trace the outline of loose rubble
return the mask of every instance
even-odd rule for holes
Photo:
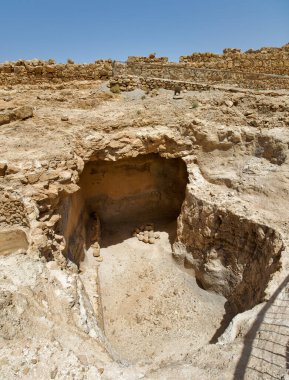
[[[147,244],[154,244],[156,240],[160,238],[160,234],[158,232],[154,232],[154,225],[153,223],[149,223],[147,224],[139,226],[141,227],[136,227],[132,234],[133,237],[137,237],[138,240],[143,242]]]

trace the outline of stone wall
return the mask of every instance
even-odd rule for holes
[[[76,64],[72,63],[62,64],[55,64],[53,60],[44,61],[38,60],[32,60],[28,61],[22,60],[15,62],[7,62],[0,64],[0,85],[31,84],[46,82],[60,83],[75,80],[86,80],[107,79],[112,76],[112,60],[98,60],[94,63],[86,64]]]
[[[131,91],[137,88],[141,88],[145,90],[149,90],[162,88],[164,89],[173,90],[176,86],[180,86],[184,91],[184,89],[192,91],[204,91],[220,87],[220,85],[225,84],[249,89],[266,90],[289,89],[289,77],[281,77],[283,78],[254,74],[257,76],[247,74],[233,75],[232,74],[231,79],[224,79],[229,77],[227,76],[222,77],[220,72],[219,75],[220,80],[212,80],[209,74],[207,77],[203,75],[189,79],[178,80],[172,79],[153,77],[139,76],[124,74],[111,78],[109,86],[112,87],[118,84],[120,91]]]
[[[138,56],[129,56],[127,60],[128,63],[162,63],[160,64],[167,63],[168,61],[168,57],[156,57],[150,58],[152,57]]]
[[[243,52],[239,49],[224,49],[223,54],[205,53],[194,53],[191,55],[180,57],[180,63],[188,63],[192,66],[198,68],[204,68],[226,70],[233,70],[254,73],[262,73],[282,75],[289,75],[289,43],[279,48],[262,48],[258,50],[250,50]]]
[[[193,68],[190,64],[173,63],[169,63],[161,65],[157,64],[133,63],[124,64],[122,63],[117,63],[115,67],[115,76],[122,77],[134,76],[149,79],[163,79],[173,81],[191,82],[198,83],[203,85],[208,84],[225,84],[247,88],[260,89],[289,89],[289,76],[279,76],[271,74],[252,73],[220,70]],[[189,82],[185,87],[189,86]]]
[[[264,48],[255,51],[251,50],[243,53],[238,49],[224,49],[224,54],[202,53],[195,53],[189,56],[182,56],[179,63],[169,62],[167,58],[163,57],[150,59],[146,57],[130,57],[126,63],[122,62],[116,62],[114,66],[114,76],[134,76],[144,78],[156,78],[160,79],[199,83],[203,85],[210,84],[227,84],[246,88],[261,89],[289,89],[289,43],[280,48]],[[187,84],[184,88],[192,87],[193,85]],[[162,84],[168,87],[167,81]]]
[[[208,90],[212,88],[212,86],[206,84],[189,82],[183,81],[177,81],[166,79],[145,77],[129,76],[124,75],[111,78],[108,87],[112,88],[118,85],[120,91],[132,91],[137,88],[140,88],[144,90],[152,90],[161,88],[169,90],[173,90],[176,86],[180,86],[183,89],[194,91],[204,91]]]
[[[246,88],[263,89],[289,89],[289,43],[280,48],[262,48],[256,51],[250,50],[242,52],[238,49],[224,49],[224,54],[204,53],[197,53],[187,56],[182,56],[179,63],[169,62],[167,57],[128,57],[127,62],[117,62],[110,60],[99,60],[89,64],[76,64],[72,63],[62,64],[55,64],[54,60],[42,61],[37,59],[28,61],[20,60],[16,62],[7,62],[0,64],[0,85],[29,84],[35,84],[45,82],[59,83],[74,80],[92,80],[101,79],[106,80],[111,77],[130,76],[145,78],[153,78],[198,83],[203,85],[216,84],[227,84]],[[141,79],[142,83],[148,79]]]

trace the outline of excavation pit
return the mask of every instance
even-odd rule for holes
[[[167,159],[154,154],[115,161],[91,161],[86,164],[79,182],[80,190],[63,200],[60,210],[61,218],[57,232],[65,237],[66,245],[65,256],[78,266],[84,286],[98,317],[99,323],[116,353],[116,357],[131,362],[151,361],[156,362],[181,360],[206,344],[215,342],[234,314],[252,307],[262,301],[271,275],[278,269],[282,243],[275,231],[222,209],[213,204],[206,204],[187,191],[188,175],[186,166],[182,159]],[[154,231],[160,236],[151,244],[146,244],[133,234],[135,228],[149,223],[154,223]],[[175,259],[178,247],[182,246],[181,259],[177,263],[173,256],[173,245]]]
[[[167,159],[154,154],[112,162],[94,161],[86,164],[79,183],[80,191],[65,199],[61,211],[62,217],[59,227],[67,242],[66,256],[79,266],[84,284],[88,293],[95,293],[97,288],[99,296],[96,303],[90,296],[99,317],[99,322],[118,357],[133,362],[147,360],[157,361],[166,360],[171,356],[176,360],[180,360],[191,351],[209,342],[223,319],[225,298],[199,288],[194,277],[175,262],[172,253],[172,245],[176,239],[177,221],[185,197],[188,177],[185,163],[180,159]],[[153,244],[146,244],[131,234],[136,228],[149,223],[154,223],[154,232],[160,236]],[[100,253],[95,253],[96,244],[100,244]],[[208,317],[207,322],[203,322],[203,314]],[[93,275],[95,271],[99,271],[96,279]],[[95,286],[90,285],[95,281]]]

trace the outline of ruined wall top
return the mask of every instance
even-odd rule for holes
[[[19,60],[15,62],[8,62],[0,63],[0,85],[11,85],[20,83],[35,84],[48,81],[58,83],[74,80],[92,80],[101,79],[106,80],[115,75],[130,75],[178,80],[196,81],[200,77],[203,82],[218,82],[227,83],[229,79],[233,81],[232,75],[251,74],[251,75],[270,74],[282,76],[282,88],[287,88],[289,72],[289,43],[279,48],[264,47],[258,50],[248,50],[244,52],[235,48],[227,48],[223,50],[223,54],[207,53],[194,53],[190,55],[180,57],[179,63],[169,62],[168,57],[156,57],[154,52],[147,57],[135,56],[128,57],[127,63],[116,63],[110,59],[100,59],[88,64],[75,64],[71,59],[64,64],[60,64],[51,59],[46,61],[37,59],[31,60]],[[249,86],[253,86],[252,81],[258,78],[246,78]],[[265,79],[260,77],[259,82]],[[283,84],[286,79],[286,87]]]
[[[199,68],[226,70],[244,71],[254,73],[263,73],[281,75],[289,75],[289,43],[279,48],[277,47],[266,47],[256,50],[250,49],[244,52],[239,49],[233,48],[227,48],[223,50],[223,54],[207,53],[194,53],[190,55],[180,57],[180,63],[187,63],[194,67]]]
[[[151,56],[153,57],[137,56],[129,56],[127,60],[128,63],[160,63],[158,64],[167,63],[168,61],[168,57],[159,57]]]
[[[52,58],[46,61],[37,59],[31,60],[19,60],[15,62],[8,62],[0,63],[0,85],[24,83],[32,84],[50,81],[57,83],[74,80],[109,79],[112,75],[112,59],[103,59],[97,60],[93,63],[85,64],[74,64],[73,60],[68,60],[68,63],[64,64],[56,63]]]

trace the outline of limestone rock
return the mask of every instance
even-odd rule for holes
[[[100,247],[98,242],[96,242],[92,244],[91,249],[92,247],[92,252],[94,257],[99,257],[100,255]]]
[[[10,117],[9,113],[4,113],[0,112],[0,125],[8,124],[10,121]]]
[[[230,100],[225,100],[225,105],[229,107],[229,108],[233,106],[233,102]]]
[[[7,168],[7,161],[0,161],[0,176],[4,177],[3,176],[5,175]]]
[[[29,106],[23,106],[18,108],[13,111],[13,118],[17,119],[24,120],[28,118],[33,117],[33,108]]]

